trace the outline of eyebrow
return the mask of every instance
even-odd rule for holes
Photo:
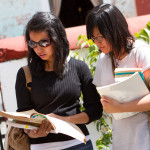
[[[93,37],[97,36],[95,37],[103,36],[101,34],[97,34],[97,35],[94,36],[93,34]]]

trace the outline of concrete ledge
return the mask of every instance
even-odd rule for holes
[[[27,48],[25,44],[25,41],[24,36],[20,36],[18,37],[3,39],[0,40],[0,62],[4,62],[10,60],[22,58],[27,56]],[[129,24],[129,29],[132,35],[134,36],[135,33],[140,31],[140,30],[146,26],[146,25],[150,20],[150,13],[149,15],[139,16],[131,18],[127,18],[128,26]],[[74,27],[68,28],[66,28],[66,32],[68,40],[69,40],[69,44],[70,50],[78,49],[79,47],[76,46],[76,44],[78,40],[78,36],[81,34],[86,34],[86,29],[85,25],[81,26]]]

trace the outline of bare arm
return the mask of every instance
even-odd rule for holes
[[[81,113],[75,115],[69,116],[61,116],[51,113],[50,116],[63,120],[74,124],[84,124],[89,122],[89,118],[87,114],[85,112],[81,112]]]

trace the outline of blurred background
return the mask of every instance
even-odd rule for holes
[[[115,5],[119,8],[126,18],[138,16],[143,15],[150,14],[150,0],[31,0],[0,0],[0,39],[19,36],[23,35],[24,29],[26,24],[30,18],[35,12],[40,11],[51,11],[60,18],[60,19],[66,28],[71,27],[73,27],[86,24],[85,23],[85,18],[87,14],[87,12],[95,6],[102,3],[110,3]]]

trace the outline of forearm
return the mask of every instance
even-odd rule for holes
[[[67,116],[66,118],[66,122],[67,121],[74,124],[84,124],[89,122],[89,118],[87,114],[85,112],[81,112],[81,113],[71,116]]]
[[[150,110],[150,94],[148,94],[148,95],[140,99],[130,102],[123,104],[122,103],[119,109],[120,112],[142,112]]]
[[[50,116],[63,120],[74,124],[84,124],[89,122],[89,118],[87,114],[85,112],[81,112],[81,113],[75,115],[69,116],[61,116],[54,114],[50,114]]]

